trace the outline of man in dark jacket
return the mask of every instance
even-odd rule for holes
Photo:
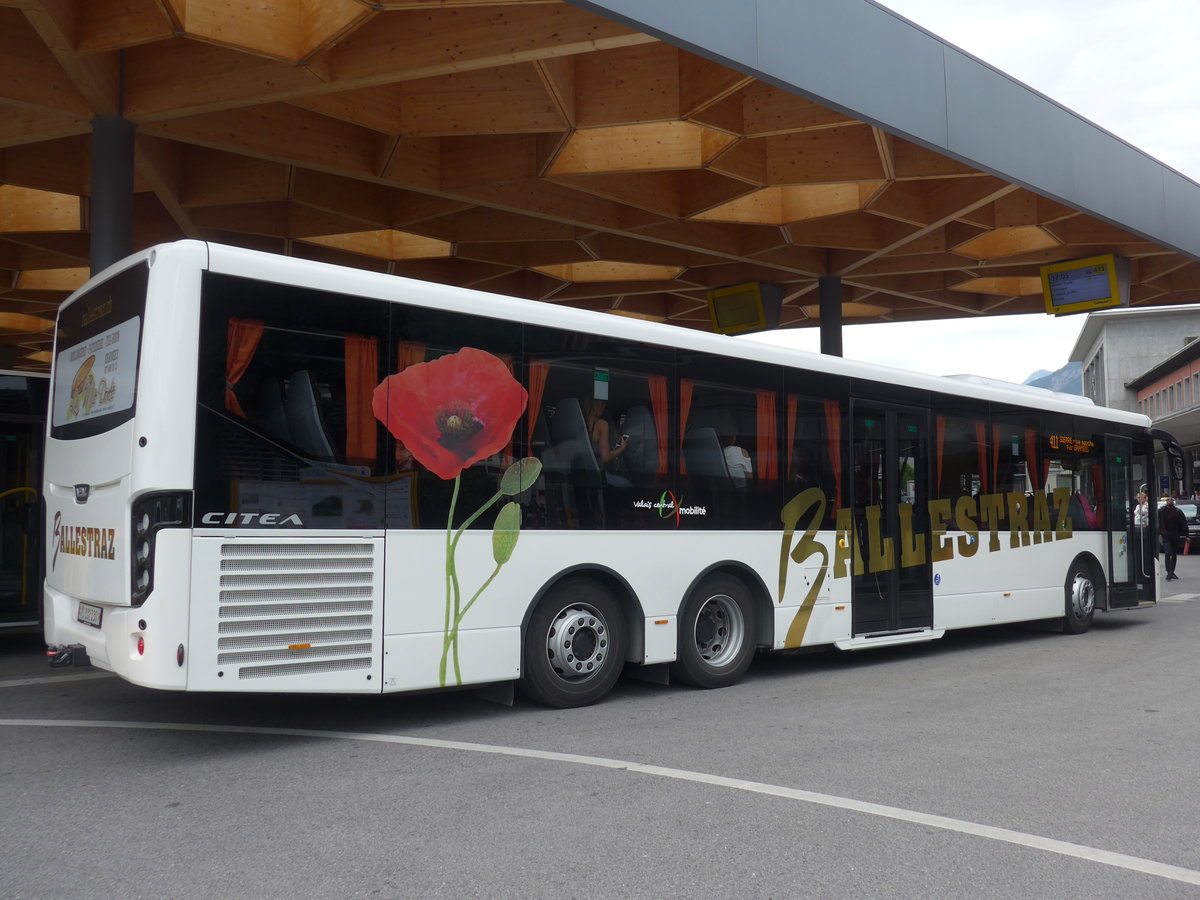
[[[1168,497],[1164,506],[1159,511],[1159,527],[1162,543],[1167,580],[1178,580],[1175,572],[1178,550],[1188,535],[1188,526],[1186,516],[1176,506],[1173,497]]]

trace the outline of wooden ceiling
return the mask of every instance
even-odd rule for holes
[[[122,114],[136,124],[134,244],[138,248],[187,236],[709,330],[704,291],[755,279],[784,286],[783,326],[817,325],[817,276],[842,275],[846,323],[1034,312],[1041,308],[1039,264],[1114,251],[1132,259],[1135,305],[1200,301],[1200,267],[1192,259],[872,126],[556,0],[0,0],[0,344],[19,346],[17,366],[46,369],[54,307],[86,278],[91,119]]]

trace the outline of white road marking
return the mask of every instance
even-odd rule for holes
[[[524,748],[387,734],[246,726],[175,723],[0,718],[0,726],[98,728],[309,737],[394,744],[499,755],[625,771],[755,793],[846,810],[960,833],[1097,863],[1200,887],[1200,871],[1185,868],[1078,844],[987,825],[842,797],[765,783],[732,778],[693,771],[606,758]]]
[[[89,680],[115,677],[109,672],[87,672],[83,673],[43,676],[22,679],[0,680],[0,688],[14,687]]]

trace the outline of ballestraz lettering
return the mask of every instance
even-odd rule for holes
[[[116,560],[115,547],[116,529],[85,526],[62,525],[62,512],[57,512],[54,517],[53,536],[54,552],[51,569],[55,567],[59,553],[90,558]]]

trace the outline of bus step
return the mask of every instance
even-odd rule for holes
[[[913,643],[927,642],[941,638],[945,633],[945,629],[939,628],[927,628],[856,636],[847,640],[835,642],[834,646],[841,650],[860,650],[888,646],[894,646]]]

